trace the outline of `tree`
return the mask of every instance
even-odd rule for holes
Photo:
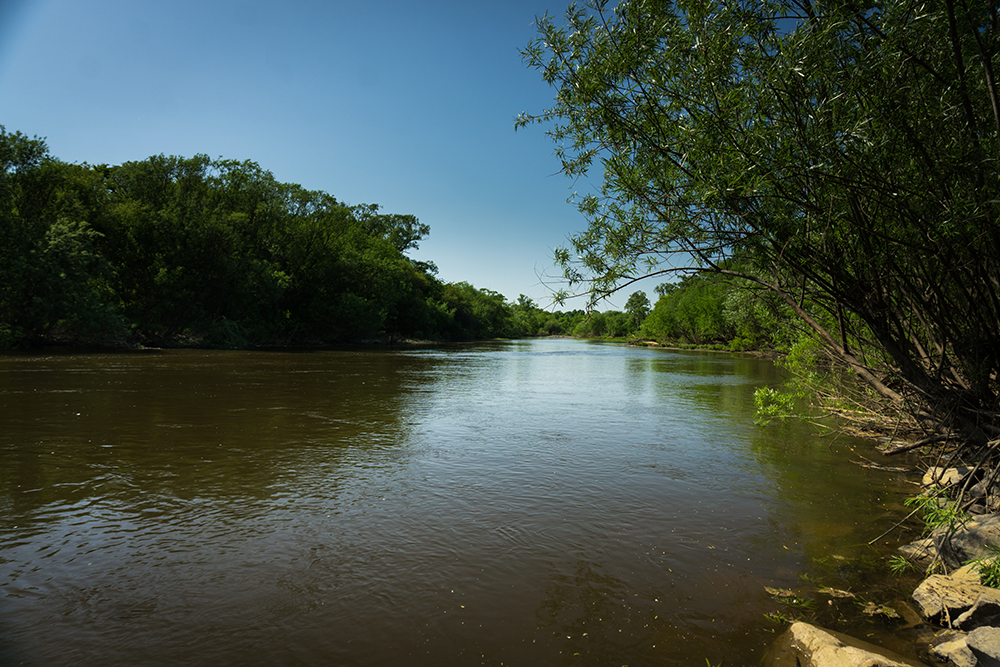
[[[429,225],[419,222],[415,215],[405,214],[378,214],[379,205],[363,205],[354,207],[354,213],[366,232],[378,237],[385,238],[401,253],[420,247],[418,242],[430,233]]]
[[[933,428],[957,428],[977,443],[1000,434],[1000,288],[995,269],[1000,261],[1000,181],[993,166],[1000,152],[1000,101],[992,63],[1000,45],[1000,25],[996,4],[981,0],[916,6],[900,0],[818,4],[809,0],[691,0],[624,0],[614,5],[598,0],[584,8],[570,7],[563,27],[547,16],[538,20],[539,36],[522,55],[557,90],[555,105],[540,114],[522,114],[516,124],[546,123],[564,172],[575,179],[599,166],[604,178],[600,190],[577,198],[590,226],[555,254],[571,288],[587,281],[592,302],[644,276],[696,271],[727,275],[772,292],[822,344],[829,356],[865,382],[886,409],[898,410]]]
[[[57,332],[94,337],[119,337],[122,333],[122,324],[116,309],[116,300],[109,286],[111,268],[97,250],[100,234],[89,224],[95,210],[95,185],[88,168],[63,163],[50,156],[44,140],[6,131],[0,125],[0,346],[7,346],[26,339],[45,337]]]
[[[232,346],[342,342],[347,340],[418,338],[457,340],[538,333],[547,316],[525,296],[515,309],[500,294],[464,283],[441,284],[432,262],[415,261],[404,255],[430,232],[414,215],[380,214],[378,205],[349,206],[327,193],[279,181],[253,161],[157,155],[115,166],[69,165],[50,156],[45,141],[0,129],[0,346],[19,345],[34,339],[122,343],[127,339]]]
[[[644,336],[655,339],[677,341],[695,344],[716,343],[731,340],[734,330],[724,313],[724,303],[731,287],[717,275],[691,275],[663,293],[643,324],[642,331]]]
[[[650,302],[645,292],[637,291],[630,295],[626,303],[625,309],[629,316],[633,331],[637,330],[641,325],[650,311]]]

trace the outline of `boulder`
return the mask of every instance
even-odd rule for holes
[[[796,622],[773,644],[765,657],[764,663],[765,667],[927,667],[924,664],[893,653],[877,646],[802,622]]]
[[[952,531],[946,526],[942,526],[932,532],[932,539],[943,561],[951,567],[960,567],[969,561],[994,555],[997,545],[1000,545],[1000,514],[994,513],[978,516],[961,524]]]
[[[922,615],[930,621],[943,626],[967,631],[978,627],[1000,623],[1000,590],[980,585],[978,576],[972,567],[961,569],[952,575],[932,575],[923,581],[915,590],[912,597]]]
[[[960,483],[968,474],[972,472],[973,468],[966,466],[950,467],[952,468],[936,467],[932,467],[927,470],[922,479],[922,485],[927,488],[941,488],[951,486]]]
[[[985,479],[980,481],[971,487],[968,492],[968,497],[972,499],[984,498],[992,494],[996,493],[997,489],[996,484],[990,484],[989,480]]]
[[[978,667],[978,662],[976,657],[968,646],[965,637],[945,642],[933,647],[930,652],[935,659],[955,667]]]
[[[912,563],[919,567],[925,568],[931,565],[937,556],[937,549],[932,538],[923,538],[901,546],[897,550],[898,553]]]
[[[969,633],[965,639],[968,647],[977,660],[978,667],[1000,667],[1000,628],[994,627],[981,627]]]

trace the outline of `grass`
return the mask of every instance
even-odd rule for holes
[[[951,500],[941,490],[934,493],[916,496],[904,501],[904,505],[908,507],[916,506],[921,510],[925,524],[924,533],[930,533],[944,525],[950,530],[969,520],[970,516],[959,508],[958,503]]]

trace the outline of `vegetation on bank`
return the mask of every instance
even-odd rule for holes
[[[347,205],[331,195],[280,182],[254,162],[160,155],[116,166],[63,163],[51,155],[44,141],[0,128],[0,328],[0,348],[54,341],[105,345],[180,344],[231,346],[324,344],[358,341],[411,339],[449,341],[573,333],[587,317],[583,311],[547,312],[523,296],[514,304],[498,293],[463,282],[445,283],[436,278],[436,266],[406,256],[430,231],[415,216],[383,213],[377,205]]]
[[[719,309],[698,312],[696,306],[720,299],[677,299],[648,318],[647,330],[672,331],[695,322],[682,336],[755,341],[763,334],[807,360],[803,383],[822,392],[841,385],[837,409],[878,415],[925,431],[932,439],[962,443],[964,454],[988,464],[1000,439],[1000,190],[996,167],[1000,151],[1000,93],[994,69],[1000,46],[1000,20],[994,3],[945,1],[928,7],[895,0],[820,4],[800,0],[660,2],[595,0],[569,9],[562,24],[548,15],[539,21],[539,37],[524,50],[524,62],[557,90],[551,108],[518,118],[518,126],[542,123],[554,139],[564,172],[575,180],[590,173],[603,184],[577,201],[590,226],[556,253],[571,291],[585,285],[593,302],[646,275],[686,275],[686,295],[721,293],[726,283],[759,293],[752,302],[727,291]],[[783,327],[755,326],[755,318],[773,314]]]
[[[424,340],[449,341],[555,335],[627,340],[642,336],[663,341],[704,343],[724,335],[723,329],[707,331],[676,313],[669,316],[679,329],[645,326],[651,305],[644,292],[633,293],[622,312],[547,311],[523,294],[513,303],[498,293],[463,282],[445,283],[436,278],[436,266],[407,257],[430,230],[413,215],[383,214],[377,205],[348,206],[328,194],[280,182],[254,162],[157,156],[116,166],[65,163],[51,156],[44,141],[0,128],[0,270],[0,348],[57,341],[118,346],[132,344],[233,346],[325,344],[371,340]],[[673,297],[690,293],[688,282],[664,287]],[[662,297],[652,315],[660,323],[666,302]],[[700,310],[714,307],[699,296]]]
[[[158,156],[117,166],[68,164],[51,156],[44,141],[0,130],[0,233],[7,242],[0,246],[0,347],[51,341],[105,344],[186,344],[232,346],[331,343],[364,340],[463,340],[558,335],[628,341],[643,338],[670,345],[738,349],[768,348],[777,341],[777,318],[761,303],[717,278],[695,276],[656,288],[660,298],[653,308],[644,292],[631,294],[623,312],[548,311],[523,294],[513,303],[498,293],[463,282],[442,283],[433,264],[415,261],[406,256],[430,231],[413,215],[383,214],[377,205],[348,206],[328,194],[279,182],[254,162]]]

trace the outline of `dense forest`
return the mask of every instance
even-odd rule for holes
[[[407,257],[430,230],[413,215],[382,213],[377,205],[347,205],[326,193],[280,182],[254,162],[160,155],[116,166],[65,163],[52,156],[43,140],[0,129],[0,338],[0,347],[60,342],[112,345],[205,345],[214,346],[303,345],[407,339],[449,341],[587,332],[606,315],[590,320],[583,311],[548,312],[523,295],[514,304],[496,292],[463,282],[447,283],[437,280],[435,265]],[[617,326],[613,332],[623,336],[639,327],[631,320],[629,331]]]
[[[644,291],[631,294],[623,311],[548,311],[523,294],[513,303],[498,293],[463,282],[447,284],[437,279],[434,263],[414,261],[406,255],[431,231],[413,215],[382,213],[377,205],[346,205],[328,194],[280,182],[254,162],[159,156],[118,166],[69,164],[51,156],[44,141],[0,128],[0,295],[0,348],[54,342],[106,345],[203,345],[207,346],[300,345],[403,340],[450,341],[554,335],[632,340],[642,338],[666,344],[722,347],[735,350],[780,348],[787,314],[718,278],[694,276],[655,288],[660,296],[653,309]]]

